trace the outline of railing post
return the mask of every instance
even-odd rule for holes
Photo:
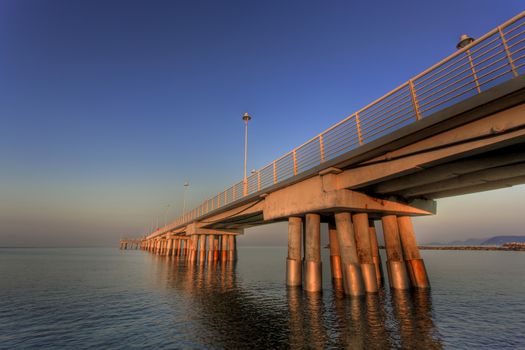
[[[360,119],[358,113],[355,113],[356,128],[357,130],[359,144],[362,145],[363,143],[361,128],[360,123]]]
[[[257,186],[259,192],[261,189],[261,178],[260,171],[257,171]]]
[[[294,176],[297,175],[297,164],[296,153],[296,149],[294,149],[293,152],[293,168]]]
[[[322,164],[325,160],[324,147],[323,137],[321,133],[319,136],[320,154],[320,161]]]
[[[421,118],[419,107],[412,79],[408,81],[411,97],[412,101],[415,112],[416,118],[416,120],[420,120]]]
[[[480,85],[478,79],[473,62],[470,51],[470,49],[469,49],[465,51],[467,52],[466,53],[473,76],[477,91],[479,92],[477,93],[481,93]]]
[[[275,185],[277,182],[277,174],[276,165],[276,161],[274,161],[273,164],[273,179],[275,181],[273,181]]]
[[[518,75],[518,73],[515,66],[513,61],[508,47],[507,42],[502,31],[501,26],[499,26],[498,29],[499,34],[506,53],[506,55],[512,70],[514,76],[517,77]]]

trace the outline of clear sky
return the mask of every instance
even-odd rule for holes
[[[121,236],[142,235],[155,219],[175,218],[182,210],[183,181],[189,180],[188,204],[195,204],[243,178],[243,127],[241,117],[246,110],[254,117],[250,124],[249,168],[259,168],[422,71],[454,51],[460,34],[467,33],[476,38],[525,9],[522,1],[463,1],[457,0],[431,1],[137,1],[1,0],[0,13],[0,245],[112,245]],[[418,238],[423,242],[489,236],[495,234],[524,234],[525,186],[440,201],[438,216],[416,220]],[[239,243],[268,244],[285,243],[285,232],[282,226],[249,230]]]

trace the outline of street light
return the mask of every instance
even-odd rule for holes
[[[456,47],[458,50],[466,46],[474,41],[475,39],[472,38],[465,34],[463,34],[460,36],[460,40]]]
[[[184,215],[186,211],[186,193],[189,186],[189,182],[187,181],[185,181],[184,185],[183,202],[183,208],[182,215]]]
[[[246,112],[243,116],[242,119],[244,120],[245,126],[245,135],[244,156],[244,176],[243,180],[244,188],[244,195],[248,194],[247,193],[247,157],[248,137],[248,121],[252,119],[250,115]]]

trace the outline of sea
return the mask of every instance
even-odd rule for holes
[[[525,349],[525,252],[489,251],[422,251],[432,287],[429,291],[395,292],[383,287],[379,294],[358,298],[348,298],[331,282],[328,250],[323,248],[323,292],[314,294],[285,287],[286,247],[238,247],[238,261],[224,264],[189,264],[183,259],[159,256],[139,250],[120,250],[116,248],[0,248],[0,349],[378,349]]]

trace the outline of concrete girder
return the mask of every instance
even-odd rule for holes
[[[463,157],[485,152],[517,143],[524,142],[525,136],[525,104],[523,104],[487,117],[431,137],[395,151],[391,151],[364,164],[344,171],[340,174],[334,175],[337,180],[332,182],[335,189],[345,188],[356,189],[373,185],[377,183],[412,174],[425,167],[434,166]]]
[[[359,192],[344,189],[327,191],[323,185],[324,181],[318,176],[290,186],[270,194],[265,198],[263,215],[265,220],[274,220],[283,219],[293,216],[301,216],[307,213],[320,212],[348,211],[351,212],[380,212],[384,214],[405,215],[430,215],[435,214],[436,206],[435,202],[431,201],[419,201],[420,207],[417,207],[391,200],[375,198]]]
[[[525,163],[519,163],[517,164],[482,170],[463,175],[461,175],[451,179],[431,183],[421,186],[414,187],[398,193],[405,198],[414,197],[425,197],[430,193],[434,193],[463,188],[493,182],[504,181],[508,179],[525,176]]]
[[[525,162],[525,152],[511,151],[511,153],[503,154],[496,153],[485,156],[459,160],[430,168],[421,167],[419,172],[399,178],[377,184],[372,189],[372,193],[386,194],[401,191],[435,182],[441,181],[454,178],[460,175],[468,174],[476,171],[480,171],[485,169],[498,167],[516,163]]]

